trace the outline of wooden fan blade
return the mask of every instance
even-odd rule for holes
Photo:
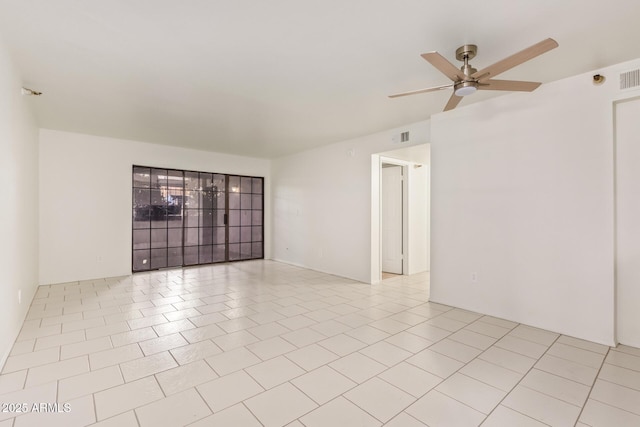
[[[444,74],[451,80],[455,82],[459,81],[464,79],[464,75],[461,70],[454,65],[441,55],[437,52],[429,52],[421,55],[424,59],[431,63],[437,69]]]
[[[453,87],[453,86],[454,85],[450,84],[449,85],[445,85],[434,87],[405,92],[392,95],[389,95],[389,98],[394,98],[411,95],[430,92],[441,90]]]
[[[445,107],[443,111],[446,111],[454,109],[460,102],[463,98],[458,96],[453,93],[450,98]]]
[[[558,43],[554,40],[549,38],[540,42],[506,58],[490,66],[476,72],[471,76],[477,79],[481,82],[483,82],[527,61],[532,59],[554,48],[558,47]]]
[[[478,85],[478,90],[489,90],[512,91],[521,91],[530,92],[538,88],[542,84],[539,82],[519,81],[507,80],[497,80],[489,79],[491,80],[486,80]]]

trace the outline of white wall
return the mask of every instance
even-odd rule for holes
[[[0,120],[0,199],[2,203],[0,210],[0,313],[0,366],[2,366],[18,333],[36,289],[38,280],[38,131],[30,105],[38,101],[36,97],[25,97],[21,95],[22,81],[2,41],[0,40]],[[18,303],[18,291],[22,293],[21,304]]]
[[[618,72],[639,65],[635,62],[600,70],[608,79],[603,86],[593,86],[590,73],[544,85],[535,92],[510,94],[434,116],[432,120],[432,238],[431,292],[432,300],[607,344],[614,342],[613,148],[612,99],[618,96]],[[477,282],[470,279],[475,271]]]
[[[274,160],[272,165],[273,223],[273,259],[370,283],[373,277],[371,268],[372,222],[371,200],[372,196],[371,183],[372,165],[372,154],[390,150],[399,147],[391,141],[402,131],[409,130],[411,135],[411,145],[429,142],[429,122],[425,121],[404,127],[330,145]]]
[[[270,161],[266,160],[179,148],[175,147],[42,129],[40,135],[40,283],[45,284],[130,274],[131,270],[131,176],[133,164],[265,177],[265,258],[269,258],[270,226]]]

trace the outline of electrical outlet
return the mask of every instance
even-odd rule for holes
[[[473,283],[477,283],[478,281],[478,273],[476,272],[472,272],[471,275],[471,282]]]

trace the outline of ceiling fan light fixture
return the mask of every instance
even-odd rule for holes
[[[475,82],[462,82],[460,83],[455,85],[455,89],[454,92],[456,96],[462,97],[473,94],[477,91],[477,88]]]

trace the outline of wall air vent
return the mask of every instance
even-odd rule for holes
[[[402,132],[400,136],[401,137],[400,140],[401,143],[409,142],[409,131],[404,131],[406,132]]]
[[[633,88],[640,86],[640,69],[630,71],[621,73],[620,76],[620,88],[621,90]]]

